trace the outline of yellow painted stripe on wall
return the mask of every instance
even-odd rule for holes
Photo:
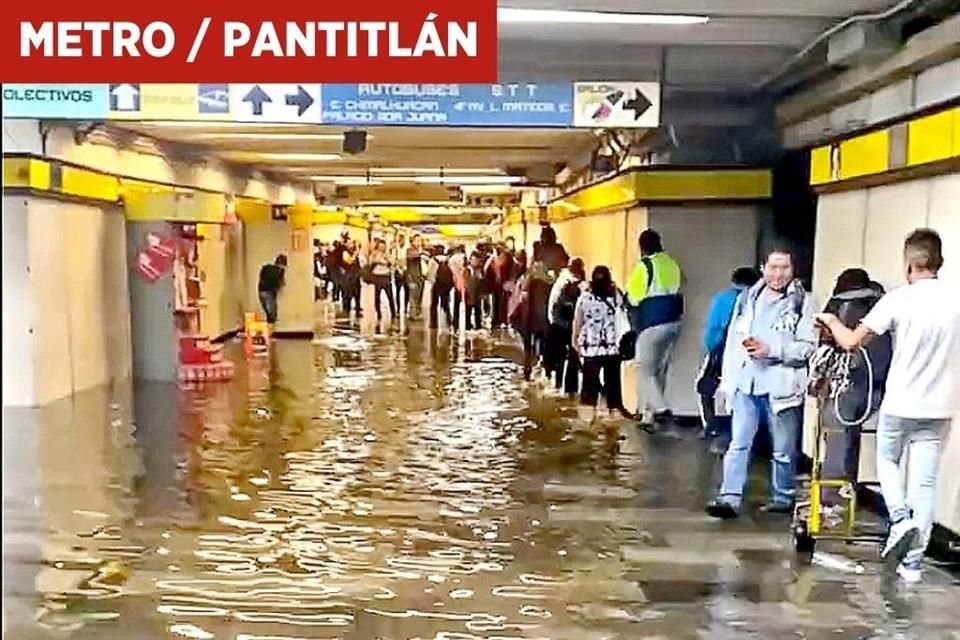
[[[174,193],[176,190],[175,186],[146,181],[127,178],[120,178],[119,182],[120,188],[120,195],[125,198],[129,193],[140,192],[167,193]]]
[[[365,229],[369,229],[371,225],[369,221],[362,216],[348,214],[345,224],[356,228]]]
[[[637,199],[641,201],[651,200],[688,201],[698,200],[761,199],[769,198],[772,192],[772,176],[769,170],[694,170],[690,171],[656,171],[635,173]]]
[[[951,157],[954,153],[955,149],[954,135],[955,125],[960,110],[955,109],[923,117],[908,123],[907,156],[907,166],[914,166],[944,160]]]
[[[305,204],[301,203],[292,205],[287,208],[287,215],[290,226],[296,229],[306,229],[311,226],[313,219],[313,213],[314,209],[313,205]]]
[[[115,203],[119,200],[120,192],[120,186],[118,177],[69,166],[61,166],[61,180],[59,191],[64,194]],[[53,189],[57,190],[55,184]]]
[[[953,128],[952,139],[953,143],[952,148],[952,157],[960,157],[960,107],[953,109]]]
[[[570,194],[548,205],[548,214],[556,217],[595,213],[628,206],[636,200],[636,193],[634,176],[630,173],[624,173],[586,187]]]
[[[413,223],[422,221],[426,217],[419,211],[412,207],[383,207],[376,210],[377,215],[385,222],[402,223]]]
[[[175,193],[141,190],[131,190],[124,195],[124,208],[127,219],[138,221],[170,221],[219,224],[224,223],[226,210],[226,198],[223,194],[202,192],[180,191]]]
[[[238,197],[235,202],[235,211],[237,218],[248,224],[265,223],[271,221],[271,207],[270,203],[259,199],[246,197]]]
[[[347,219],[347,214],[342,211],[314,211],[312,215],[312,223],[316,225],[325,224],[335,224],[342,225],[346,223]]]
[[[19,157],[3,157],[3,188],[26,188],[43,191],[50,189],[50,165],[47,161],[33,158]]]
[[[890,135],[889,130],[880,130],[846,140],[840,144],[840,179],[849,179],[883,172],[889,170],[890,142]]]
[[[553,221],[560,221],[583,215],[602,213],[646,201],[693,201],[767,199],[772,195],[772,173],[765,169],[742,169],[690,170],[667,170],[631,171],[597,184],[586,187],[565,197],[556,200],[548,205],[548,218]]]
[[[828,183],[833,179],[832,164],[832,148],[830,145],[816,148],[811,151],[810,162],[810,183],[814,185]]]

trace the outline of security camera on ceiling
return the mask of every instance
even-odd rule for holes
[[[344,132],[342,148],[343,154],[356,155],[364,153],[367,148],[367,132],[363,130],[353,130]]]

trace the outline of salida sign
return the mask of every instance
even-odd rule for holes
[[[3,81],[60,82],[66,81],[109,82],[135,78],[147,82],[232,82],[268,78],[282,83],[307,78],[321,82],[394,81],[491,82],[496,79],[496,0],[451,3],[440,0],[371,1],[358,3],[322,3],[293,0],[283,3],[236,4],[179,2],[158,15],[155,4],[94,0],[80,4],[63,2],[9,4],[0,25]]]

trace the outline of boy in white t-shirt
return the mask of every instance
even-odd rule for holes
[[[839,345],[849,350],[859,348],[873,336],[893,333],[894,351],[886,386],[877,435],[877,472],[891,521],[890,531],[882,556],[897,559],[899,575],[908,582],[918,582],[922,579],[921,563],[933,525],[937,478],[943,441],[954,417],[960,410],[960,298],[957,284],[944,282],[936,277],[943,263],[941,238],[932,229],[917,229],[906,238],[904,250],[907,285],[894,290],[881,298],[856,330],[849,330],[832,314],[822,314],[816,319],[831,332]],[[910,460],[906,491],[900,469],[901,457],[908,448]]]

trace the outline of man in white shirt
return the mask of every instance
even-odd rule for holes
[[[890,332],[894,339],[894,351],[886,386],[877,435],[877,472],[891,521],[890,532],[882,556],[897,559],[899,576],[909,582],[919,582],[922,577],[922,558],[930,539],[936,499],[936,484],[943,441],[960,406],[960,303],[955,283],[942,282],[937,275],[943,263],[942,240],[932,229],[917,229],[906,238],[904,252],[907,285],[892,291],[880,299],[858,328],[850,331],[834,315],[822,314],[816,319],[831,332],[838,345],[849,350],[857,349],[874,336]],[[909,466],[906,490],[900,469],[901,457],[909,449]]]

